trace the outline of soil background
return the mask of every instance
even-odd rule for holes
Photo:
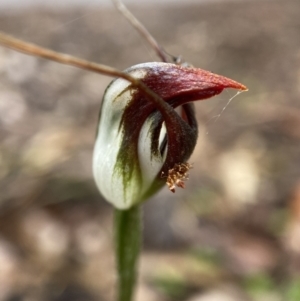
[[[226,91],[220,96],[196,104],[199,124],[199,141],[191,162],[194,166],[184,190],[177,189],[174,195],[166,187],[144,205],[144,247],[140,263],[140,276],[136,300],[149,301],[161,300],[212,301],[300,300],[300,25],[300,1],[268,1],[230,2],[165,6],[130,6],[131,10],[143,23],[167,51],[173,55],[180,55],[195,66],[227,76],[247,85],[249,91],[235,96],[236,91]],[[27,300],[71,301],[112,300],[115,293],[115,279],[113,255],[112,208],[102,199],[93,182],[91,168],[93,146],[102,96],[110,78],[28,56],[0,47],[0,301]],[[157,60],[154,53],[119,13],[112,9],[94,9],[61,11],[30,9],[17,12],[0,11],[0,29],[4,32],[48,48],[112,66],[122,70],[139,63]]]

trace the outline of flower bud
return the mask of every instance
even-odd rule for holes
[[[162,174],[168,175],[169,170],[175,171],[190,158],[197,141],[197,124],[193,105],[191,101],[207,99],[222,92],[223,88],[233,88],[246,91],[246,87],[230,79],[200,69],[184,67],[174,64],[154,62],[135,65],[124,72],[141,81],[164,101],[164,106],[158,107],[150,97],[127,81],[120,78],[115,79],[106,89],[103,99],[100,114],[98,131],[94,149],[93,164],[93,172],[96,183],[100,191],[107,200],[119,209],[126,209],[146,199],[164,185],[166,179],[162,179]],[[182,180],[186,180],[186,169],[178,183],[183,187]]]

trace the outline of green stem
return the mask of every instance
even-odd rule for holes
[[[115,241],[116,259],[118,275],[118,301],[131,301],[134,291],[137,275],[136,269],[141,243],[141,213],[140,206],[137,205],[127,210],[123,210],[115,209]]]

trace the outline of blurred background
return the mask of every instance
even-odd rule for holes
[[[136,300],[149,301],[300,301],[300,37],[300,4],[299,0],[281,1],[177,1],[169,0],[158,3],[130,1],[128,6],[164,47],[172,55],[181,55],[193,65],[234,79],[248,86],[249,91],[235,96],[236,91],[226,91],[220,96],[196,104],[199,123],[199,142],[190,163],[194,164],[185,190],[177,189],[174,195],[165,188],[144,205],[144,247],[140,262],[140,276]],[[112,208],[100,196],[93,181],[91,172],[92,152],[101,98],[110,78],[28,56],[0,47],[0,301],[74,301],[113,300],[116,277],[113,258]],[[112,5],[109,1],[56,1],[51,2],[15,0],[8,3],[1,0],[0,27],[2,31],[49,48],[122,69],[138,63],[157,60],[153,52]]]

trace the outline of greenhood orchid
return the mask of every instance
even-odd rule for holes
[[[96,183],[103,196],[118,209],[127,209],[149,197],[164,185],[167,177],[167,183],[171,191],[175,192],[175,186],[184,187],[183,182],[187,177],[188,170],[191,166],[187,162],[193,151],[197,141],[197,125],[193,101],[207,99],[222,92],[224,88],[232,88],[240,90],[246,90],[245,86],[225,77],[200,69],[159,62],[151,62],[133,66],[125,71],[133,77],[138,79],[159,96],[167,105],[165,109],[159,108],[141,91],[125,80],[120,78],[115,79],[107,88],[104,95],[100,114],[98,131],[94,150],[93,163],[93,172]]]

